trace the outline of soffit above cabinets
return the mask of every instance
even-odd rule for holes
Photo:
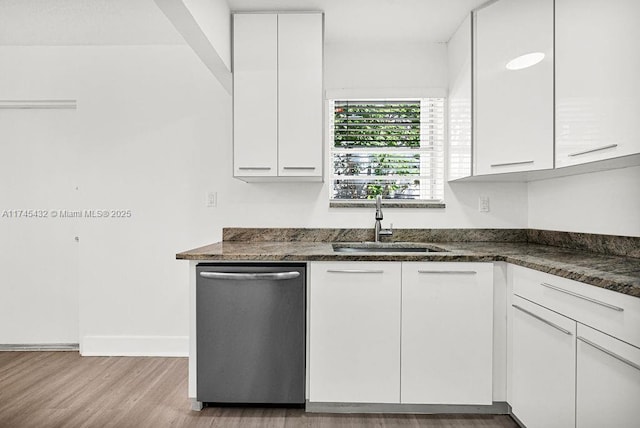
[[[310,10],[323,11],[325,15],[325,43],[339,42],[347,39],[351,42],[384,42],[420,43],[447,42],[457,28],[471,10],[486,2],[485,0],[348,0],[228,0],[231,11],[295,11]]]

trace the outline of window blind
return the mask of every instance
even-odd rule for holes
[[[329,105],[333,111],[330,127],[332,146],[331,152],[332,172],[332,199],[341,200],[373,199],[380,194],[386,199],[414,200],[439,202],[443,201],[444,185],[444,98],[426,98],[410,100],[332,100]]]

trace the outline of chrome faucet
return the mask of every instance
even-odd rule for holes
[[[393,229],[392,224],[389,229],[383,229],[381,224],[381,220],[383,220],[383,216],[381,204],[382,204],[382,198],[380,194],[376,198],[375,226],[374,229],[375,242],[380,242],[380,236],[393,236]]]

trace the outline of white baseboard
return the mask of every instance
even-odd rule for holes
[[[39,352],[46,351],[79,351],[79,344],[75,343],[39,343],[37,344],[0,344],[0,351],[35,351]]]
[[[151,356],[174,357],[187,357],[189,352],[189,340],[188,336],[84,336],[81,341],[80,346],[80,354],[83,356]]]

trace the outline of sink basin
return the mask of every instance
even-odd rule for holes
[[[333,244],[333,251],[343,253],[355,253],[390,252],[417,252],[421,253],[432,252],[447,252],[447,250],[431,245],[427,245],[419,243],[387,243],[364,242],[360,243],[345,243]]]

